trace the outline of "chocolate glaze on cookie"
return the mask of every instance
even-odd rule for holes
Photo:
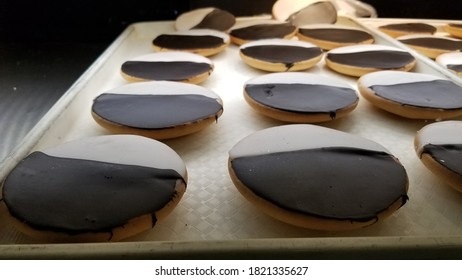
[[[358,43],[374,39],[370,34],[366,32],[361,30],[353,29],[329,27],[313,27],[307,26],[305,27],[299,27],[298,33],[304,36],[318,40],[329,41],[341,43],[352,43],[350,44]]]
[[[448,63],[447,68],[456,72],[458,72],[462,73],[462,64],[449,64]]]
[[[462,40],[459,40],[441,37],[413,37],[415,36],[410,37],[406,36],[406,37],[403,36],[398,38],[399,41],[405,44],[433,49],[445,50],[450,51],[462,51]]]
[[[217,119],[224,109],[220,97],[213,92],[200,86],[182,83],[170,82],[160,82],[150,82],[129,84],[115,89],[110,90],[96,98],[93,103],[92,112],[103,119],[113,123],[134,128],[155,130],[178,126],[185,125],[213,117]]]
[[[212,30],[197,29],[193,30],[158,35],[153,41],[153,45],[161,49],[180,50],[189,50],[202,49],[217,48],[225,44],[229,44],[229,36],[226,34],[218,31]]]
[[[386,149],[371,141],[339,131],[312,125],[289,125],[262,130],[243,139],[230,150],[230,167],[242,183],[256,195],[276,206],[292,212],[322,218],[338,220],[365,221],[377,219],[377,215],[396,201],[401,201],[402,206],[407,200],[407,190],[408,178],[404,168]]]
[[[423,23],[398,23],[396,24],[391,24],[380,26],[379,29],[387,29],[396,31],[400,31],[408,33],[425,33],[432,34],[436,32],[436,28],[432,25],[427,24]]]
[[[152,215],[153,227],[157,220],[155,213],[171,201],[177,194],[176,186],[186,181],[186,169],[183,162],[175,152],[160,142],[142,137],[129,135],[113,135],[89,138],[67,143],[47,150],[34,152],[27,157],[9,174],[4,183],[3,197],[11,215],[35,229],[66,233],[71,235],[83,233],[111,232],[115,227],[122,227],[131,219],[145,215]]]
[[[288,23],[260,23],[262,24],[257,24],[239,28],[234,29],[230,31],[230,35],[247,41],[259,40],[260,39],[280,38],[284,38],[289,35],[295,32],[296,27]]]
[[[329,52],[325,57],[333,62],[344,65],[367,68],[382,69],[399,69],[415,61],[414,57],[408,53],[403,51],[387,50],[372,50],[370,51],[362,51],[351,53]]]
[[[436,57],[435,61],[439,64],[446,68],[455,72],[460,75],[462,75],[462,52],[451,52],[449,53],[445,53],[440,55]]]
[[[175,29],[180,31],[192,29],[211,29],[221,31],[227,31],[235,24],[236,20],[234,16],[230,13],[224,10],[212,7],[202,8],[190,11],[182,14],[176,19],[175,24]]]

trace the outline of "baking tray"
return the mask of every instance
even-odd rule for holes
[[[421,164],[413,149],[413,141],[416,131],[433,121],[405,119],[377,109],[361,98],[358,107],[349,116],[319,125],[344,131],[371,139],[383,145],[398,157],[407,170],[410,179],[409,202],[389,218],[368,228],[344,232],[324,232],[300,228],[283,223],[262,213],[240,195],[230,180],[227,168],[228,152],[232,146],[247,135],[265,128],[286,124],[260,115],[251,109],[243,99],[243,86],[246,81],[265,72],[250,68],[240,59],[237,46],[231,45],[223,52],[211,58],[215,65],[214,73],[201,85],[216,92],[224,100],[224,113],[216,124],[198,133],[164,142],[178,152],[185,162],[189,173],[188,189],[175,210],[151,230],[123,242],[88,244],[45,244],[19,233],[8,221],[5,204],[0,202],[0,257],[7,258],[291,258],[415,258],[425,257],[460,258],[462,250],[462,196],[433,175]],[[173,21],[135,23],[129,26],[31,131],[18,148],[0,165],[0,179],[4,178],[15,165],[30,152],[83,137],[108,134],[108,132],[96,124],[90,114],[92,100],[103,91],[128,83],[120,76],[120,66],[126,60],[152,51],[151,42],[158,34],[173,31]],[[352,18],[340,17],[337,24],[360,27],[372,33],[377,43],[407,49],[419,59],[414,71],[452,78],[449,72],[381,33]],[[306,72],[338,78],[355,87],[357,79],[330,71],[322,62]],[[252,20],[240,17],[239,21]]]

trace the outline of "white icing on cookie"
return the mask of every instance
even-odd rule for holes
[[[274,45],[287,46],[292,46],[308,48],[319,48],[319,47],[313,44],[307,42],[295,40],[283,39],[261,39],[263,40],[258,40],[247,43],[241,45],[240,49],[243,49],[256,46],[270,46]]]
[[[192,30],[175,31],[177,32],[166,33],[163,35],[174,35],[195,36],[212,36],[222,38],[224,43],[229,43],[230,39],[229,35],[223,32],[215,30],[209,29],[190,29]]]
[[[175,29],[179,31],[189,30],[190,29],[202,22],[203,19],[210,13],[215,9],[212,7],[205,7],[207,8],[202,8],[186,12],[177,17],[174,24]]]
[[[323,76],[316,74],[296,72],[284,72],[282,73],[274,73],[258,76],[254,78],[247,81],[245,85],[252,84],[272,84],[276,83],[287,84],[305,84],[320,85],[324,85],[343,88],[351,88],[349,85],[340,80],[329,77]]]
[[[383,85],[381,86],[390,85],[403,84],[417,82],[421,82],[439,80],[448,80],[443,78],[436,76],[428,74],[408,72],[388,71],[379,71],[364,75],[358,80],[358,84],[359,84],[366,88],[377,85]]]
[[[336,130],[314,125],[302,124],[287,125],[265,129],[254,133],[243,139],[234,146],[229,152],[230,159],[248,156],[253,156],[269,154],[281,152],[295,151],[305,149],[312,149],[332,147],[345,147],[356,148],[389,153],[384,147],[373,141],[357,136]]]
[[[233,26],[230,31],[234,30],[248,27],[257,25],[276,24],[282,24],[286,23],[286,22],[274,20],[275,19],[259,19],[255,20],[251,20],[239,23]]]
[[[418,155],[421,155],[423,149],[425,145],[430,144],[438,145],[453,144],[462,144],[462,121],[444,121],[430,124],[424,127],[419,131],[418,136],[418,145],[416,149]]]
[[[460,52],[456,52],[452,53],[445,53],[438,56],[435,61],[439,64],[445,66],[445,67],[450,64],[458,65],[462,65],[462,53]]]
[[[141,166],[164,169],[172,169],[176,171],[185,179],[186,173],[186,167],[183,161],[176,152],[166,145],[158,141],[144,137],[132,135],[105,135],[86,138],[66,143],[41,151],[49,156],[89,160],[119,164]]]
[[[319,0],[277,0],[272,7],[272,13],[274,18],[282,21],[291,20],[293,24],[299,26],[308,23],[334,23],[337,19],[337,10],[331,1]]]
[[[156,62],[171,62],[178,61],[189,62],[202,63],[206,63],[213,66],[213,62],[209,59],[203,56],[187,52],[173,51],[165,52],[152,53],[139,56],[128,60],[129,61],[133,61]]]
[[[327,53],[337,54],[356,53],[360,52],[375,51],[394,51],[406,53],[408,52],[402,50],[395,47],[382,45],[371,44],[367,44],[365,45],[357,45],[341,47],[331,50]]]
[[[122,86],[105,91],[106,93],[115,94],[145,95],[182,95],[186,94],[191,95],[200,95],[219,100],[222,104],[220,97],[214,92],[206,88],[197,85],[179,82],[163,81],[152,81],[148,82],[141,82],[126,84]]]

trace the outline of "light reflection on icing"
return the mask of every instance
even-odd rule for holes
[[[462,121],[446,121],[442,122],[438,122],[430,124],[424,127],[419,131],[418,138],[418,145],[416,149],[418,156],[422,153],[424,146],[429,144],[438,145],[458,144],[462,144]]]

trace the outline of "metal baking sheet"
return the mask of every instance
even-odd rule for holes
[[[432,121],[405,119],[377,109],[361,98],[357,109],[346,117],[319,125],[340,130],[365,137],[383,145],[399,158],[407,170],[410,179],[409,202],[386,220],[364,229],[344,232],[323,232],[295,227],[271,218],[257,209],[240,195],[230,180],[227,168],[228,152],[232,146],[245,136],[262,129],[286,124],[260,115],[251,109],[243,99],[243,86],[246,81],[265,72],[250,68],[240,59],[237,46],[231,45],[223,52],[211,58],[215,66],[214,73],[201,85],[214,91],[221,96],[224,102],[224,113],[216,124],[198,133],[164,142],[178,152],[186,163],[189,175],[188,189],[177,207],[166,219],[162,220],[151,230],[123,242],[91,244],[47,244],[19,233],[7,219],[8,214],[4,203],[0,203],[0,256],[15,257],[102,257],[114,256],[137,257],[193,256],[199,254],[249,257],[252,252],[265,257],[274,256],[270,253],[279,252],[294,256],[324,253],[339,257],[348,256],[352,252],[359,252],[361,256],[367,256],[367,252],[393,252],[402,257],[403,251],[414,252],[431,249],[452,248],[462,248],[462,195],[446,185],[423,166],[414,152],[413,139],[419,129]],[[33,129],[14,153],[1,164],[0,173],[1,180],[23,158],[30,152],[80,138],[109,133],[94,122],[90,113],[92,100],[103,91],[128,83],[120,76],[120,66],[126,60],[139,55],[154,52],[150,42],[159,34],[173,31],[173,21],[136,23],[127,28],[120,36]],[[419,59],[414,71],[452,78],[448,72],[387,36],[352,18],[341,17],[336,24],[360,27],[373,33],[377,44],[389,45],[407,49]],[[355,87],[357,79],[338,74],[330,70],[322,62],[305,72],[338,78]]]

